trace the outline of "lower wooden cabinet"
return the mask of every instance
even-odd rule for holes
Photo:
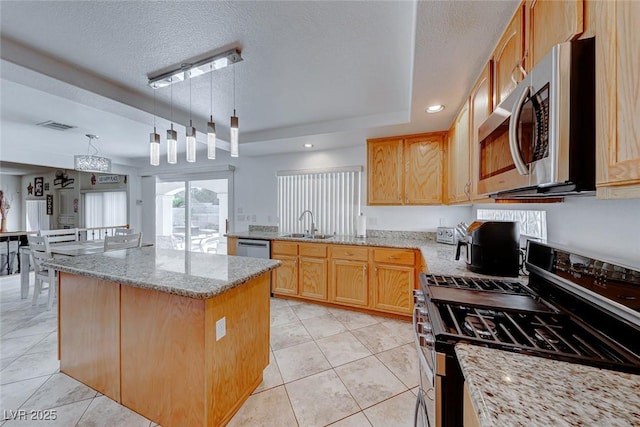
[[[281,261],[282,265],[273,271],[272,291],[274,294],[297,295],[298,293],[298,269],[297,265],[298,261],[297,256],[287,255],[277,255],[272,257]]]
[[[402,314],[411,314],[412,306],[412,294],[415,284],[415,268],[412,266],[407,266],[388,264],[381,264],[375,263],[371,283],[372,298],[371,307],[374,309],[392,312]]]
[[[338,305],[402,315],[410,315],[413,307],[412,291],[415,287],[418,273],[424,269],[419,252],[414,249],[403,249],[316,243],[299,243],[288,241],[273,241],[272,246],[272,258],[280,260],[283,264],[273,272],[272,292],[279,295],[296,297],[301,299],[323,301]]]

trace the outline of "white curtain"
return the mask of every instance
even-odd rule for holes
[[[49,217],[46,213],[46,201],[42,200],[26,200],[26,230],[31,231],[46,230],[50,229],[49,223],[50,225]]]
[[[127,224],[127,196],[125,191],[117,191],[113,192],[86,192],[84,198],[85,228],[101,227],[120,226]]]

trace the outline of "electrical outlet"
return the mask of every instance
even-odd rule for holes
[[[255,223],[257,219],[255,214],[254,213],[251,217],[251,221]]]
[[[237,220],[240,221],[245,221],[245,215],[237,215]]]
[[[244,213],[243,212],[243,208],[239,207],[237,209],[237,213],[240,214]]]
[[[226,334],[226,317],[223,317],[217,321],[216,322],[216,341],[218,341],[223,338]]]

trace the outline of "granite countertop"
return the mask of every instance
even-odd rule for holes
[[[383,237],[372,237],[358,238],[354,236],[336,235],[326,239],[316,239],[292,237],[287,237],[287,234],[282,234],[277,232],[247,231],[248,232],[228,233],[227,237],[233,237],[262,240],[281,240],[312,243],[339,244],[400,248],[415,249],[419,249],[425,244],[426,240],[413,237],[412,233],[391,233]]]
[[[107,280],[142,288],[198,299],[207,299],[223,293],[281,265],[280,261],[263,259],[186,252],[181,250],[159,249],[152,247],[138,248],[77,257],[55,258],[46,262],[48,266],[60,271]]]
[[[292,238],[277,232],[260,230],[231,233],[227,233],[227,237],[234,237],[261,240],[286,240],[299,242],[354,245],[400,248],[420,250],[424,259],[430,274],[441,275],[451,275],[465,277],[474,277],[507,280],[513,280],[523,283],[527,283],[527,276],[520,276],[516,278],[508,278],[479,274],[468,270],[462,256],[460,260],[456,261],[455,256],[456,246],[436,242],[433,237],[424,237],[435,234],[427,232],[407,232],[374,230],[375,236],[369,236],[365,238],[357,238],[353,236],[336,236],[326,239]]]
[[[455,348],[481,426],[625,426],[640,425],[640,375],[629,374],[592,367],[467,344],[457,344]]]

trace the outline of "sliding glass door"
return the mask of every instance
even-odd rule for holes
[[[156,245],[161,248],[170,248],[196,252],[226,254],[227,248],[225,235],[229,217],[229,195],[230,187],[228,178],[216,178],[214,179],[168,180],[159,180],[156,184]]]

